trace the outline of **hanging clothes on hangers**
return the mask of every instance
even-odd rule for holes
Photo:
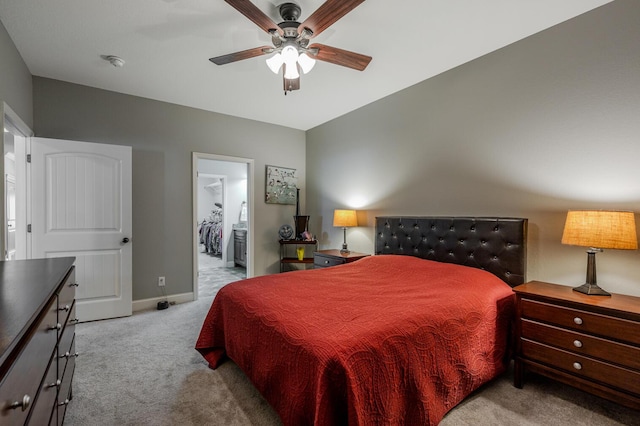
[[[204,219],[199,228],[200,241],[205,247],[205,252],[215,255],[218,255],[222,253],[222,222],[223,214],[222,205],[219,203],[215,203],[216,207],[207,218]]]

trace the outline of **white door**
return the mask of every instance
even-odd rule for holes
[[[30,184],[31,192],[31,258],[40,258],[76,256],[76,280],[79,284],[76,291],[76,316],[81,321],[86,321],[132,315],[132,234],[131,147],[40,138],[31,138]]]

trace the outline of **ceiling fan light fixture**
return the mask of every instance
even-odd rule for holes
[[[316,60],[312,58],[305,53],[303,53],[299,55],[298,59],[298,63],[300,66],[304,74],[306,74],[312,70],[316,63]]]
[[[298,59],[298,53],[297,49],[293,46],[292,45],[288,45],[283,48],[282,53],[282,57],[284,62],[288,64],[292,64],[296,62]]]
[[[278,74],[281,67],[284,62],[284,60],[279,52],[272,56],[273,57],[266,59],[266,63],[270,70],[276,74]]]
[[[299,78],[300,76],[297,65],[298,64],[294,62],[291,66],[285,62],[284,67],[284,78],[287,79],[294,80]]]
[[[299,73],[297,67],[298,56],[298,52],[296,48],[290,45],[283,48],[282,53],[282,58],[284,62],[285,66],[285,78],[290,79],[294,79],[299,78]]]

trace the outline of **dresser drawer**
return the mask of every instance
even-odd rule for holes
[[[56,407],[58,388],[60,384],[57,380],[57,364],[54,356],[50,361],[48,371],[42,384],[40,390],[36,403],[32,409],[31,415],[29,418],[29,424],[36,426],[49,424]]]
[[[522,338],[535,341],[579,354],[600,359],[609,362],[631,368],[640,371],[640,348],[609,340],[563,329],[529,320],[523,319],[521,324],[522,328]]]
[[[345,259],[328,256],[321,255],[316,253],[314,256],[314,268],[319,268],[335,266],[340,265],[346,263]]]
[[[72,347],[75,335],[75,321],[72,320],[75,318],[75,302],[72,306],[71,312],[69,317],[70,319],[64,328],[63,333],[59,341],[57,349],[57,357],[59,378],[62,378],[62,374],[65,368],[65,366],[68,360],[75,357],[76,355]]]
[[[76,288],[77,285],[75,281],[75,267],[73,267],[60,288],[58,295],[58,304],[57,306],[59,315],[58,322],[62,324],[66,323],[73,303],[75,298]]]
[[[615,330],[615,335],[623,337],[625,342],[637,345],[640,345],[640,327],[638,323],[633,321],[570,308],[526,299],[521,299],[521,313],[522,317],[532,319],[570,329],[582,332],[595,334],[606,337],[611,335],[613,330]]]
[[[627,369],[555,348],[528,340],[522,339],[522,356],[529,359],[534,360],[565,371],[571,374],[599,382],[619,389],[626,392],[640,394],[640,373]]]
[[[62,425],[65,417],[66,409],[72,398],[72,381],[75,368],[75,356],[71,356],[67,360],[62,373],[61,382],[58,395],[57,413],[58,419],[58,425]],[[71,344],[70,353],[75,353],[75,338]]]
[[[35,404],[41,382],[46,372],[57,342],[57,325],[56,299],[52,298],[49,302],[40,321],[35,324],[35,329],[29,341],[5,377],[0,387],[0,424],[23,424],[29,412],[31,406]],[[11,409],[10,406],[15,403],[21,403],[28,398],[29,402],[24,410],[20,407]]]

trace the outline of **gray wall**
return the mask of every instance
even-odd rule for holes
[[[157,275],[166,275],[168,293],[183,293],[191,289],[191,151],[255,158],[256,274],[277,272],[277,228],[283,223],[291,223],[292,207],[263,204],[264,166],[271,163],[300,170],[304,211],[311,216],[311,230],[319,236],[323,248],[341,247],[342,231],[331,226],[332,209],[353,206],[361,209],[359,220],[365,225],[348,231],[349,247],[366,253],[373,250],[373,218],[379,214],[524,216],[530,218],[529,277],[573,285],[583,282],[587,259],[583,249],[559,244],[566,210],[574,208],[617,208],[640,211],[640,168],[636,167],[640,144],[640,20],[640,3],[633,0],[617,1],[374,103],[306,133],[306,186],[304,132],[36,77],[33,82],[33,116],[28,72],[3,27],[0,32],[0,95],[39,136],[134,146],[134,300],[157,296]],[[640,295],[640,253],[610,250],[598,255],[599,284],[611,291]]]
[[[294,206],[268,205],[264,203],[265,165],[272,164],[298,169],[300,185],[305,188],[305,135],[302,131],[131,96],[34,76],[33,80],[35,136],[133,146],[133,299],[138,300],[160,296],[157,284],[157,276],[166,276],[166,289],[168,294],[186,293],[192,291],[192,238],[193,234],[191,176],[192,152],[197,152],[255,159],[254,275],[279,272],[278,229],[282,223],[293,223]]]
[[[567,209],[623,209],[640,211],[640,1],[619,0],[435,77],[313,129],[307,132],[307,208],[323,248],[340,248],[342,231],[331,226],[333,208],[359,207],[361,227],[348,230],[347,237],[351,250],[373,252],[373,223],[375,215],[489,215],[529,217],[528,278],[575,285],[585,282],[586,260],[585,248],[564,246],[560,242]],[[598,283],[605,289],[640,296],[640,252],[608,250],[598,255]]]
[[[4,101],[28,126],[33,127],[32,101],[32,84],[31,75],[27,67],[1,22],[0,23],[0,102]]]

